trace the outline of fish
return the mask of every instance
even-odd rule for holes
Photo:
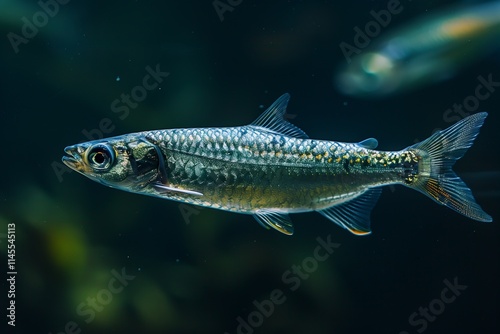
[[[424,86],[451,78],[464,67],[498,50],[500,35],[500,0],[473,6],[452,6],[418,18],[392,31],[373,40],[371,45],[364,49],[357,49],[350,45],[350,53],[357,53],[352,56],[352,62],[339,66],[334,77],[335,86],[344,94],[363,98],[382,98],[418,89]]]
[[[251,124],[234,127],[186,128],[155,130],[132,133],[78,144],[66,147],[62,160],[65,165],[94,181],[116,189],[222,210],[251,215],[263,226],[290,235],[294,233],[294,227],[289,214],[315,211],[356,235],[371,234],[371,212],[380,196],[383,186],[398,184],[420,191],[438,203],[474,220],[491,223],[492,218],[477,204],[470,190],[452,170],[454,163],[461,158],[473,142],[488,113],[481,112],[468,116],[447,129],[436,132],[427,139],[399,151],[377,151],[378,141],[372,137],[356,143],[310,139],[306,133],[286,119],[286,111],[290,96],[287,92],[279,98]]]

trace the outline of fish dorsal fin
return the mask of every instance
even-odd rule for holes
[[[271,227],[287,235],[292,235],[294,231],[294,228],[289,215],[271,210],[260,210],[253,215],[256,220],[264,227],[268,229]]]
[[[288,136],[298,138],[307,139],[309,138],[307,134],[299,128],[287,121],[284,116],[286,112],[287,105],[291,96],[287,93],[285,93],[279,98],[254,121],[249,125],[252,126],[259,127],[274,132],[282,134]]]
[[[377,148],[378,144],[378,143],[377,139],[373,138],[368,138],[356,144],[359,146],[368,149],[373,149]]]
[[[366,235],[371,233],[370,222],[370,214],[377,201],[378,200],[382,190],[381,188],[371,188],[352,200],[339,204],[323,210],[317,211],[333,222],[357,235]]]

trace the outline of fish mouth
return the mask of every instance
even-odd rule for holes
[[[84,169],[84,164],[81,155],[81,148],[80,148],[76,146],[69,146],[65,148],[64,147],[64,151],[67,155],[62,157],[62,162],[68,167],[74,170],[79,172],[83,172],[85,168]]]

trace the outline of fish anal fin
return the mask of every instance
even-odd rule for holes
[[[154,186],[158,191],[167,192],[176,192],[186,194],[199,196],[203,196],[203,194],[199,192],[183,189],[172,187],[159,183],[155,183],[157,184],[153,184],[153,188]]]
[[[292,235],[294,232],[294,228],[290,218],[288,214],[278,212],[271,210],[260,210],[253,215],[256,220],[264,227],[268,229],[271,227],[287,235]]]
[[[356,235],[366,235],[371,233],[370,218],[370,214],[380,196],[382,189],[380,188],[372,188],[351,200],[322,210],[318,210],[318,212],[335,223]]]
[[[289,93],[285,93],[279,98],[256,119],[250,126],[262,128],[265,130],[296,138],[309,139],[308,135],[302,130],[289,122],[285,118],[286,110],[290,97]]]

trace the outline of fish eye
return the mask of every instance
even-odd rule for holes
[[[113,164],[115,159],[114,151],[109,145],[103,144],[98,144],[91,147],[88,151],[87,156],[87,160],[91,167],[97,170],[106,170],[110,168]]]

